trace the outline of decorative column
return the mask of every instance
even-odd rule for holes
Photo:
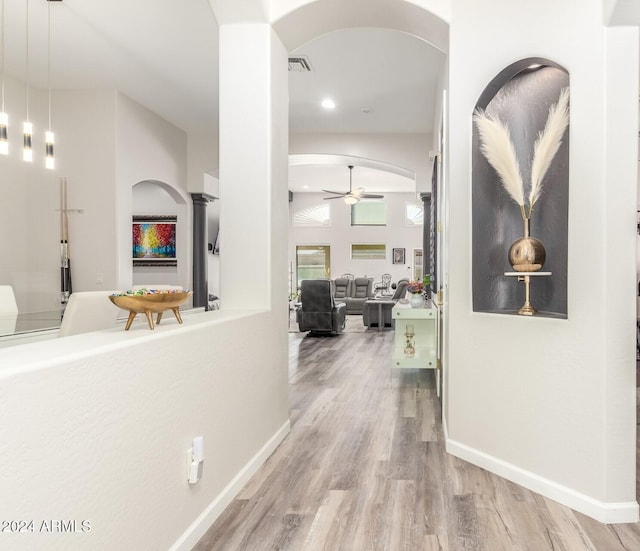
[[[288,203],[287,199],[288,167],[288,76],[287,51],[267,23],[221,23],[219,27],[220,53],[219,57],[220,101],[220,228],[223,245],[220,267],[220,290],[222,309],[274,309],[282,319],[283,327],[288,313],[287,247],[288,233]]]
[[[205,193],[191,193],[193,204],[193,294],[192,299],[194,307],[203,307],[208,308],[208,296],[207,249],[207,205],[210,201],[214,201],[217,198]]]
[[[423,203],[423,275],[432,275],[432,269],[431,262],[432,254],[432,247],[435,247],[435,231],[432,236],[431,219],[431,204],[432,192],[425,192],[420,194],[420,198]]]

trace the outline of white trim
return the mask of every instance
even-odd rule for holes
[[[386,162],[361,157],[331,154],[289,154],[289,166],[305,166],[309,165],[316,166],[348,166],[350,165],[369,168],[387,172],[415,181],[417,175],[414,171]]]
[[[237,474],[178,539],[171,547],[169,551],[190,551],[242,489],[249,480],[253,476],[290,432],[290,423],[288,419],[255,455]]]
[[[600,522],[609,524],[622,523],[634,523],[639,521],[639,510],[637,502],[603,502],[526,470],[477,450],[454,440],[446,438],[446,451],[451,454],[544,496],[570,508],[591,517]]]

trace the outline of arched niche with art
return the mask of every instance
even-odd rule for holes
[[[569,74],[565,69],[546,59],[531,58],[521,60],[507,67],[495,77],[480,96],[473,114],[472,197],[472,267],[473,311],[480,312],[561,318],[567,319],[567,269],[569,170]]]

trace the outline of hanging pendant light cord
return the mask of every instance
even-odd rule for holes
[[[48,130],[51,131],[51,1],[48,1],[48,38],[47,36],[48,44],[48,49],[47,47],[48,55],[47,59],[48,71],[47,77],[48,85]]]
[[[25,34],[26,38],[26,53],[25,76],[26,98],[26,121],[29,121],[29,0],[25,0],[26,12],[26,30]]]
[[[2,22],[0,41],[0,46],[2,50],[1,59],[0,61],[2,74],[1,91],[1,101],[0,112],[4,112],[5,98],[5,54],[4,35],[5,13],[4,9],[5,5],[4,0],[1,0],[1,7],[0,5]]]

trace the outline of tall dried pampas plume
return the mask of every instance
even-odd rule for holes
[[[511,142],[509,129],[496,117],[478,109],[474,114],[473,119],[478,129],[481,143],[480,148],[489,163],[496,171],[504,188],[511,197],[520,207],[523,218],[525,217],[523,184],[518,161],[513,143]]]
[[[569,122],[569,112],[568,108],[569,94],[569,88],[562,88],[558,102],[550,108],[544,131],[540,132],[534,146],[534,151],[531,172],[531,186],[529,196],[529,212],[528,217],[530,217],[535,203],[539,198],[542,191],[544,177],[554,157],[562,144],[562,138]]]
[[[481,145],[480,150],[497,173],[504,188],[510,196],[520,207],[523,219],[530,218],[534,205],[539,198],[542,191],[543,181],[554,157],[562,144],[562,138],[569,122],[569,88],[562,88],[558,102],[550,107],[544,130],[538,134],[534,147],[531,175],[531,186],[528,198],[529,205],[528,214],[525,213],[523,184],[518,161],[513,144],[510,138],[510,132],[506,125],[495,116],[486,114],[483,110],[476,110],[473,119],[479,131]]]

